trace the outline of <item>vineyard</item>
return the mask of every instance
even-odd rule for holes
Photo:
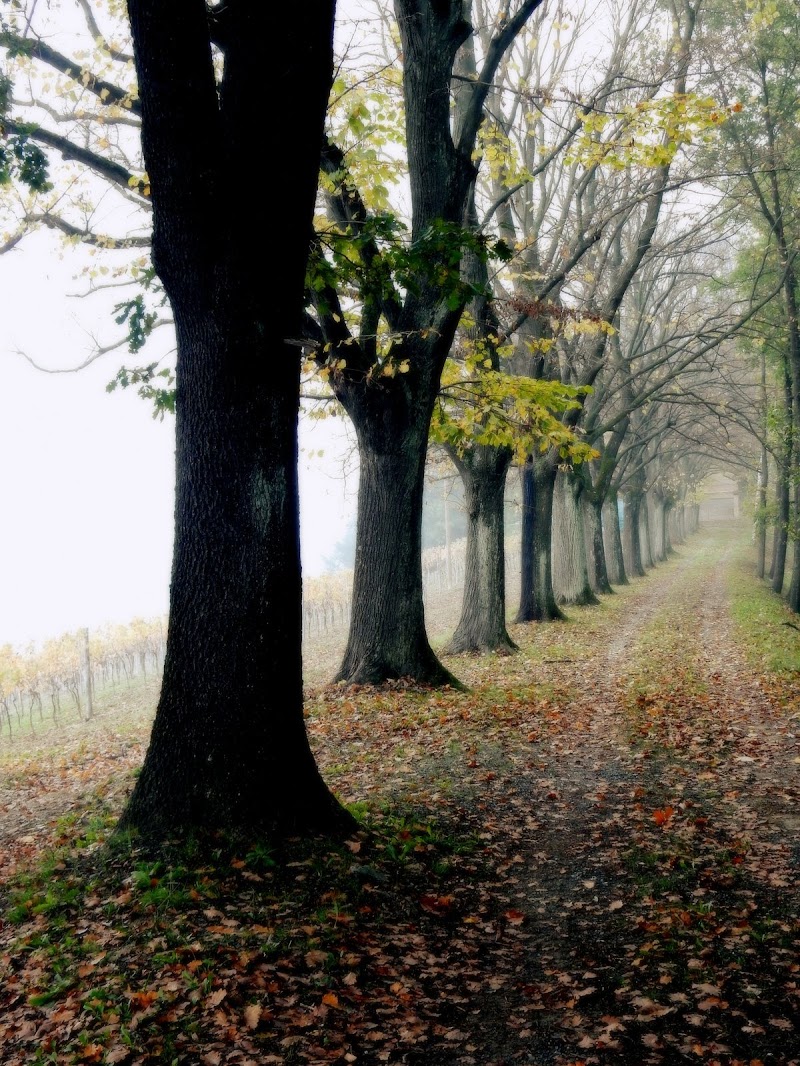
[[[126,625],[109,626],[90,633],[85,629],[48,640],[40,647],[17,650],[7,645],[0,648],[0,735],[8,739],[80,722],[87,722],[119,691],[159,676],[163,666],[167,627],[166,618],[137,619]],[[336,673],[350,622],[352,570],[341,570],[304,581],[303,630],[307,683],[322,684]],[[444,638],[456,627],[466,560],[466,538],[424,551],[422,557],[426,613],[431,636]],[[506,553],[507,602],[512,606],[519,586],[519,536],[507,538]],[[555,584],[561,602],[570,602],[570,550],[554,550]],[[679,541],[682,518],[677,513],[671,517],[671,535]],[[651,552],[654,559],[661,554],[656,545]]]

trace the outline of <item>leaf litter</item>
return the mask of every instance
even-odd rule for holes
[[[800,798],[797,678],[754,673],[730,617],[724,564],[736,542],[714,531],[695,538],[680,555],[596,608],[571,609],[567,626],[515,627],[520,655],[456,659],[454,667],[471,691],[426,690],[399,683],[382,689],[325,687],[310,694],[307,724],[325,776],[362,821],[362,830],[341,844],[302,840],[237,847],[221,839],[151,857],[131,848],[104,849],[130,783],[131,741],[117,761],[107,738],[80,763],[85,795],[65,818],[43,821],[34,793],[55,788],[52,772],[21,766],[16,777],[35,813],[5,843],[3,924],[0,930],[0,1062],[12,1066],[33,1063],[197,1063],[204,1064],[383,1063],[428,1066],[528,1063],[550,1066],[697,1063],[724,1066],[800,1064],[800,967],[797,874]]]

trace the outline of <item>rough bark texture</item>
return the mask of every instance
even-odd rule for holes
[[[640,525],[639,532],[640,546],[642,562],[645,568],[652,568],[655,564],[651,533],[651,524],[650,517],[651,503],[649,495],[645,493],[642,498],[642,502],[639,513]]]
[[[142,108],[144,157],[152,185],[154,262],[172,304],[177,336],[176,473],[175,545],[163,686],[146,760],[121,824],[156,838],[194,827],[245,831],[333,828],[350,821],[321,781],[306,736],[302,714],[301,611],[297,482],[298,357],[285,339],[298,336],[322,123],[331,74],[332,3],[319,1],[283,15],[284,39],[276,61],[268,11],[257,4],[228,5],[224,30],[225,67],[221,85],[216,87],[206,9],[201,0],[129,0]],[[283,189],[281,213],[268,212],[268,198],[236,195],[231,182],[252,167],[252,133],[263,120],[263,71],[275,63],[283,97],[273,133],[293,163],[293,180]],[[252,259],[252,248],[281,247],[281,270],[267,278],[265,255]]]
[[[565,604],[572,603],[582,605],[599,603],[591,588],[587,565],[582,508],[580,501],[580,484],[567,473],[559,472],[555,484],[552,533],[553,581],[557,602]]]
[[[509,450],[486,446],[475,446],[465,456],[454,457],[464,484],[467,515],[467,538],[464,592],[461,615],[457,628],[446,649],[446,654],[485,651],[511,651],[517,648],[507,632],[505,614],[504,490],[511,454]]]
[[[772,588],[778,594],[782,593],[785,576],[785,567],[788,543],[788,532],[790,509],[790,487],[787,467],[783,466],[778,469],[776,489],[777,516],[774,530],[772,559],[770,573]]]
[[[506,477],[512,458],[510,447],[469,442],[463,452],[448,446],[447,450],[463,481],[467,518],[467,536],[464,589],[461,615],[457,628],[446,649],[446,654],[483,651],[509,652],[517,649],[506,628],[505,554],[505,519],[504,496]],[[501,367],[496,342],[502,332],[490,294],[490,281],[486,258],[469,249],[462,260],[462,278],[477,290],[468,307],[470,323],[464,331],[472,344],[480,345],[494,373]],[[473,48],[464,47],[458,73],[468,78],[477,76]],[[479,222],[475,206],[473,185],[469,200],[467,218],[470,228],[478,231]]]
[[[641,512],[643,508],[644,496],[638,492],[632,491],[625,495],[624,506],[624,517],[623,540],[625,555],[626,569],[632,576],[646,576],[642,557],[640,532],[641,522]]]
[[[593,591],[600,594],[609,594],[613,593],[608,571],[603,531],[603,503],[586,498],[583,500],[584,520],[586,534],[589,571]]]
[[[407,676],[436,685],[455,681],[435,656],[426,636],[422,590],[421,531],[425,460],[429,415],[422,410],[415,425],[408,423],[416,408],[413,401],[389,407],[383,399],[385,419],[361,416],[354,420],[359,434],[360,474],[352,615],[347,647],[337,679],[365,685]]]
[[[629,581],[626,574],[620,525],[617,493],[610,494],[603,506],[603,529],[605,549],[610,581],[615,584],[627,585]]]
[[[562,620],[564,616],[557,605],[553,587],[552,564],[552,531],[553,499],[557,467],[546,459],[528,461],[521,469],[522,507],[521,551],[521,582],[520,605],[515,621],[519,623],[534,621]]]

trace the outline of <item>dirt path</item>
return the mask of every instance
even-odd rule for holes
[[[536,813],[509,844],[518,855],[513,891],[500,884],[496,890],[527,916],[513,943],[517,996],[510,1011],[494,1029],[491,1062],[567,1063],[799,1062],[800,1038],[796,1026],[800,964],[797,877],[800,854],[800,731],[762,692],[735,639],[726,589],[727,546],[714,564],[700,539],[690,550],[627,591],[624,618],[604,650],[567,669],[576,688],[568,743],[555,742],[548,757],[526,767],[518,757],[514,805]],[[646,663],[644,686],[639,661],[648,658],[647,634],[654,626],[663,649],[665,628],[672,645],[661,663]],[[489,1018],[497,1012],[489,996],[481,1006]],[[519,1051],[520,1036],[528,1037],[528,1051]]]

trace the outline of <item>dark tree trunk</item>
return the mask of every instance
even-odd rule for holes
[[[764,580],[766,572],[767,512],[767,494],[769,474],[769,458],[766,442],[768,431],[768,402],[766,354],[762,349],[761,359],[760,392],[761,392],[762,442],[757,488],[757,509],[756,522],[757,554],[756,573],[758,578]]]
[[[645,577],[645,571],[642,558],[640,535],[640,528],[642,504],[645,500],[644,494],[632,491],[625,496],[624,525],[623,536],[629,571],[635,576]]]
[[[792,569],[789,589],[787,595],[787,601],[792,610],[800,614],[800,484],[795,484],[794,499],[793,521],[792,525],[793,535]],[[795,472],[795,477],[800,479],[800,466]]]
[[[592,567],[594,575],[594,591],[601,594],[613,594],[613,590],[608,573],[603,533],[603,500],[594,500],[588,496],[584,501],[584,511],[589,533],[589,545],[592,557]]]
[[[175,543],[169,624],[162,690],[144,767],[121,823],[150,837],[175,836],[182,828],[229,828],[242,832],[331,828],[351,823],[320,779],[307,739],[302,715],[301,614],[297,480],[298,356],[285,339],[298,336],[322,122],[331,72],[332,4],[320,2],[283,15],[285,39],[278,62],[283,99],[275,137],[293,161],[293,179],[282,192],[281,213],[274,215],[266,197],[244,198],[231,191],[230,174],[245,173],[252,160],[252,131],[260,126],[264,68],[274,61],[268,11],[257,5],[233,5],[226,11],[225,74],[217,93],[205,6],[195,0],[129,0],[143,115],[143,149],[152,187],[154,215],[154,262],[171,301],[177,332],[176,471]],[[281,270],[268,278],[251,253],[273,243],[281,248]]]
[[[557,605],[553,588],[552,571],[552,528],[553,498],[557,467],[545,458],[526,462],[521,469],[522,506],[521,555],[521,584],[520,605],[515,621],[519,623],[535,621],[562,620],[564,616]]]
[[[604,528],[607,544],[607,560],[611,560],[611,579],[614,584],[627,585],[629,581],[626,573],[620,524],[617,493],[613,490],[607,497],[603,508]]]
[[[567,472],[559,472],[555,484],[552,531],[553,583],[556,599],[559,604],[594,605],[599,602],[591,587],[588,570],[582,498],[582,485],[580,479]]]
[[[674,553],[671,537],[670,526],[671,515],[674,504],[665,504],[663,507],[663,542],[664,560]]]
[[[467,535],[465,581],[461,617],[456,630],[446,649],[446,654],[486,651],[509,651],[517,649],[506,628],[504,527],[504,494],[506,475],[512,458],[510,450],[483,445],[473,446],[463,457],[452,455],[464,483],[467,517]]]
[[[783,590],[788,540],[788,533],[790,509],[790,488],[787,468],[784,466],[779,468],[776,487],[777,509],[776,523],[774,531],[772,559],[770,572],[772,588],[776,592],[781,594]]]
[[[405,383],[394,385],[396,403],[390,405],[383,391],[373,399],[382,405],[383,418],[368,414],[359,406],[366,399],[363,390],[344,402],[353,413],[359,440],[360,470],[356,548],[351,623],[346,650],[337,680],[361,684],[378,684],[388,679],[411,677],[420,682],[434,684],[456,683],[431,650],[425,629],[421,555],[421,533],[425,462],[430,413],[427,406],[421,406]]]
[[[650,511],[650,497],[645,493],[642,497],[639,513],[639,539],[641,561],[645,569],[655,567],[651,534]]]

